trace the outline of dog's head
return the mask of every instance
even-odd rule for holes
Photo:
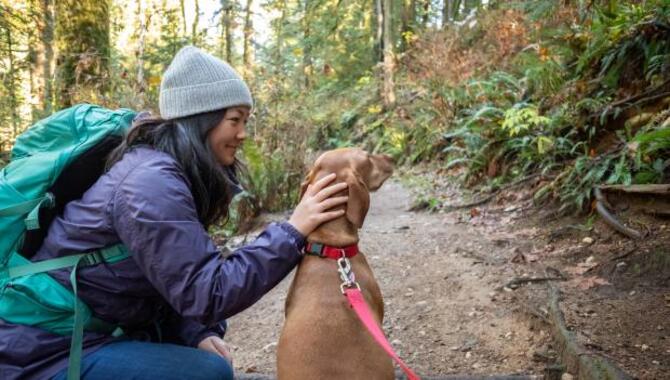
[[[346,182],[348,186],[348,193],[349,197],[346,207],[345,219],[351,227],[346,230],[339,233],[353,233],[357,242],[357,229],[361,228],[370,205],[369,191],[374,191],[381,187],[385,180],[389,178],[393,172],[393,164],[391,158],[386,155],[374,155],[357,148],[343,148],[325,152],[316,160],[301,187],[301,199],[308,185],[331,173],[336,173],[336,182]],[[331,222],[323,225],[315,232],[319,235],[319,230],[333,226]],[[326,241],[319,241],[323,243],[331,243]]]

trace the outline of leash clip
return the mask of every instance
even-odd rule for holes
[[[344,295],[345,292],[345,288],[356,288],[360,291],[360,286],[355,280],[355,276],[351,269],[351,265],[350,262],[346,256],[345,251],[341,250],[342,257],[337,260],[338,271],[340,278],[343,282],[340,286],[341,291]]]

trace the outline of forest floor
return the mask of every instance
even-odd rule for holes
[[[431,196],[450,204],[459,203],[460,191],[429,169],[402,176],[402,181],[389,181],[372,197],[371,207],[362,230],[360,244],[377,278],[385,300],[384,330],[399,355],[418,373],[424,375],[507,375],[518,374],[542,376],[546,367],[555,363],[560,349],[553,340],[551,325],[546,322],[548,293],[546,281],[524,282],[529,278],[547,277],[546,268],[554,268],[565,277],[566,281],[552,281],[562,292],[561,306],[567,325],[586,354],[602,355],[634,377],[642,379],[664,379],[670,371],[670,229],[667,220],[647,220],[648,239],[635,243],[617,235],[599,222],[584,224],[584,219],[554,218],[532,206],[530,191],[522,187],[502,193],[486,205],[448,212],[409,211],[419,195],[425,197],[427,188]],[[274,373],[277,343],[283,322],[284,302],[291,279],[291,275],[255,305],[231,319],[226,339],[231,345],[237,373]],[[230,240],[228,245],[238,245],[255,233]],[[263,221],[283,219],[286,215],[265,215]]]

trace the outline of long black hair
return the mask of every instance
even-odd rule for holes
[[[226,110],[218,110],[171,120],[164,120],[145,113],[138,115],[129,131],[120,145],[111,152],[107,161],[108,169],[122,158],[124,154],[139,145],[149,145],[154,149],[171,155],[176,161],[188,180],[200,222],[207,228],[222,218],[227,218],[229,206],[235,191],[239,183],[236,176],[242,167],[237,158],[232,166],[223,166],[219,163],[211,150],[207,140],[209,132],[213,129],[223,120]]]

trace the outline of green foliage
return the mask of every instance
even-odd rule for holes
[[[540,129],[549,123],[550,119],[539,115],[537,107],[521,103],[522,104],[517,104],[505,111],[504,117],[501,126],[504,131],[508,132],[510,137],[514,137],[519,135],[526,134],[535,129]]]
[[[583,76],[596,76],[601,79],[605,89],[614,90],[620,85],[625,87],[633,78],[641,77],[651,81],[653,77],[662,73],[661,69],[668,65],[667,56],[670,51],[670,31],[668,27],[670,20],[670,4],[662,0],[653,0],[639,4],[627,2],[616,2],[611,10],[596,6],[591,14],[591,23],[586,26],[577,27],[576,34],[584,37],[586,45],[577,62],[577,72]]]
[[[256,212],[265,211],[278,211],[291,207],[297,199],[299,186],[301,178],[301,173],[292,173],[291,168],[286,167],[288,163],[280,152],[266,157],[261,148],[251,141],[246,141],[243,148],[247,172],[244,178],[244,184],[247,192],[244,196],[253,199]]]

